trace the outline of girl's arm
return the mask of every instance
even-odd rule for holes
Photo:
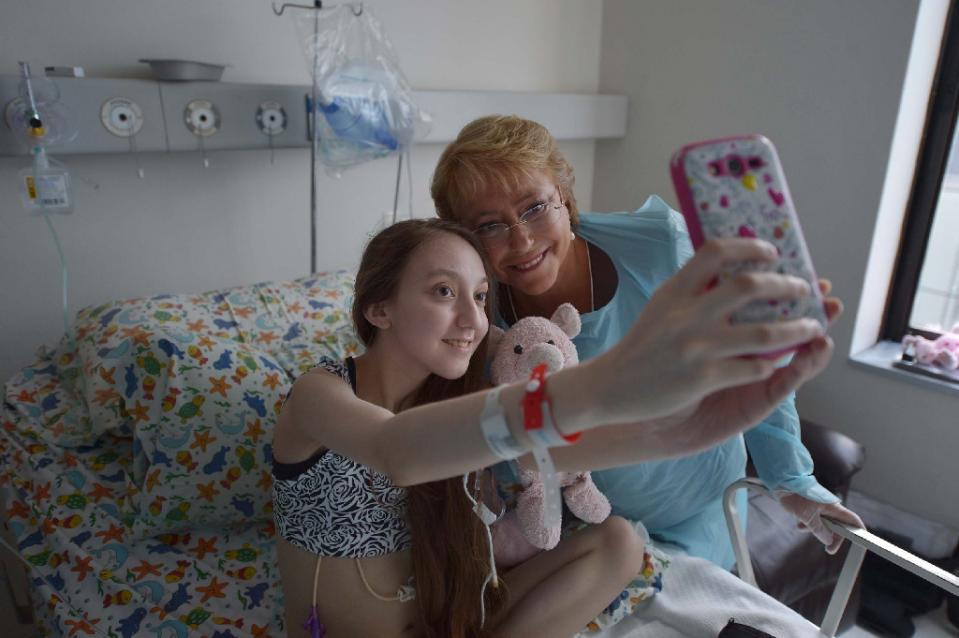
[[[293,428],[316,445],[325,446],[389,476],[396,485],[405,486],[446,478],[494,464],[500,460],[486,445],[480,426],[480,420],[487,392],[481,392],[413,408],[397,414],[357,398],[348,384],[329,372],[317,370],[298,378],[284,410]],[[595,427],[602,421],[595,402],[572,400],[577,390],[588,392],[585,396],[596,395],[591,387],[598,375],[592,375],[589,364],[577,367],[574,374],[559,374],[548,377],[548,392],[554,397],[554,412],[562,416],[561,429],[571,432]],[[524,383],[517,383],[502,389],[499,399],[510,431],[521,446],[529,450],[533,446],[522,426],[521,400],[525,392]]]
[[[601,470],[654,459],[692,454],[710,448],[747,427],[759,425],[772,413],[806,380],[812,377],[828,362],[832,348],[831,341],[823,339],[812,342],[801,348],[789,365],[779,369],[767,380],[714,393],[703,400],[669,416],[639,424],[617,424],[595,429],[585,433],[575,448],[560,448],[552,451],[554,462],[559,471]],[[826,315],[832,325],[843,313],[842,302],[830,296],[831,284],[828,280],[819,280],[819,288],[825,298]],[[524,466],[535,470],[535,461],[528,455],[519,460]]]
[[[701,450],[751,425],[751,413],[738,411],[737,392],[750,399],[788,384],[791,390],[821,370],[828,360],[830,347],[822,337],[819,322],[805,319],[757,326],[730,326],[726,317],[736,309],[755,299],[793,299],[810,293],[802,279],[771,273],[744,273],[706,290],[723,264],[747,260],[766,261],[776,258],[775,250],[764,242],[742,239],[711,241],[655,293],[629,333],[611,350],[587,362],[550,375],[547,388],[555,421],[563,433],[593,430],[609,423],[641,423],[636,434],[584,435],[585,442],[556,452],[579,467],[605,466],[619,454],[631,457],[621,463],[635,462],[636,453],[653,459]],[[287,405],[293,430],[316,445],[323,445],[388,475],[398,485],[409,485],[447,478],[500,461],[489,449],[479,426],[487,391],[413,408],[396,415],[356,398],[349,386],[329,373],[315,372],[299,379]],[[526,383],[520,382],[503,387],[500,400],[507,426],[518,443],[529,450],[531,443],[524,431],[520,406]],[[769,360],[741,355],[811,342],[782,373]],[[725,409],[726,422],[664,418],[686,408],[707,405],[706,398]],[[632,445],[619,450],[617,437],[634,437]]]
[[[684,456],[707,450],[763,420],[792,392],[806,380],[818,372],[828,361],[832,347],[825,339],[806,345],[789,366],[779,369],[768,380],[715,393],[702,401],[672,415],[639,423],[609,424],[584,432],[578,443],[567,447],[552,448],[551,453],[556,469],[569,472],[599,470],[664,458]],[[537,470],[532,454],[526,454],[517,460],[526,469]]]

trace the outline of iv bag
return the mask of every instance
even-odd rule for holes
[[[317,97],[316,132],[319,152],[317,158],[333,173],[366,161],[404,152],[415,140],[423,138],[429,131],[431,117],[417,106],[382,27],[368,7],[356,8],[349,4],[318,11],[298,13],[296,18],[308,63],[313,72],[314,92]]]

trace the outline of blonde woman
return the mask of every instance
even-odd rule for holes
[[[582,332],[574,339],[582,362],[612,351],[629,334],[635,319],[649,308],[656,291],[691,258],[692,248],[681,216],[653,195],[634,213],[580,214],[573,191],[574,172],[545,126],[514,116],[487,116],[469,123],[443,152],[432,180],[432,194],[439,217],[461,222],[481,240],[499,283],[497,317],[503,328],[530,314],[549,317],[561,303],[570,302],[581,312]],[[744,437],[738,434],[695,456],[625,466],[593,473],[593,479],[610,501],[616,514],[644,523],[654,538],[679,546],[686,551],[730,569],[734,559],[719,500],[726,486],[745,475],[747,447],[764,484],[780,493],[780,501],[834,553],[842,540],[822,526],[820,513],[861,525],[861,521],[812,477],[812,461],[801,441],[793,394],[770,403],[769,386],[763,381],[716,395],[689,407],[691,418],[707,424],[738,422],[744,413],[762,415]],[[671,340],[684,309],[676,306],[658,322],[649,324],[648,339]],[[723,345],[701,340],[671,353],[675,361],[693,361],[705,350]],[[608,468],[629,462],[624,456],[608,455],[600,462]],[[827,312],[834,318],[842,311],[838,299],[827,299]],[[823,280],[821,287],[828,294],[829,284]],[[712,370],[721,375],[732,367]],[[637,377],[636,391],[645,390]],[[511,477],[500,472],[502,482]]]

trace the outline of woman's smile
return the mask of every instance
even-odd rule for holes
[[[539,266],[543,261],[549,249],[543,251],[531,259],[520,263],[511,265],[510,268],[521,272],[528,272],[533,270]]]

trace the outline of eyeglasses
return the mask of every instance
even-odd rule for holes
[[[519,221],[515,224],[510,225],[500,222],[482,224],[472,232],[483,242],[489,244],[501,244],[508,241],[511,229],[524,225],[530,233],[540,232],[551,226],[558,218],[558,212],[565,204],[548,201],[533,205],[519,216]]]

